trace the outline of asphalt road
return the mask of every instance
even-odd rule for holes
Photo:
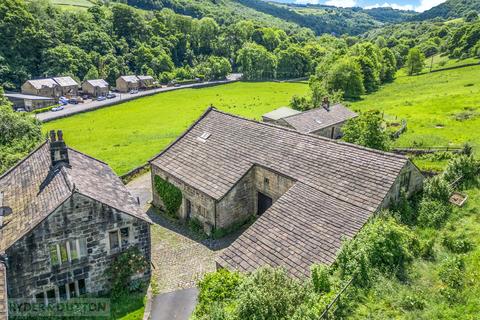
[[[241,74],[230,74],[226,80],[197,83],[179,86],[180,87],[165,87],[144,91],[140,91],[136,94],[122,93],[117,93],[117,97],[112,99],[108,99],[104,101],[93,101],[89,100],[88,102],[82,104],[74,105],[69,104],[65,106],[63,110],[54,112],[52,111],[41,113],[36,115],[37,119],[43,122],[51,121],[57,119],[67,117],[79,113],[90,111],[101,108],[114,105],[123,102],[136,99],[141,97],[169,91],[178,90],[188,88],[205,87],[205,86],[225,84],[237,81],[241,78]]]
[[[188,320],[193,312],[194,309],[197,302],[198,290],[197,288],[190,288],[162,294],[153,297],[152,301],[151,318],[153,320]]]

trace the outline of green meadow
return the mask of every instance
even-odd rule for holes
[[[376,109],[383,112],[387,120],[398,121],[403,118],[407,120],[407,130],[394,144],[398,147],[427,147],[460,145],[468,141],[478,149],[480,145],[480,66],[474,66],[457,69],[423,74],[416,76],[405,76],[400,74],[394,82],[386,85],[375,93],[364,97],[361,101],[351,103],[350,106],[355,110],[363,111],[371,109]]]
[[[199,89],[183,89],[142,98],[114,106],[46,123],[43,126],[44,133],[52,129],[62,129],[68,145],[106,162],[120,175],[144,163],[164,148],[185,130],[211,105],[223,111],[254,119],[260,119],[261,115],[281,106],[287,105],[294,94],[302,95],[307,93],[308,85],[304,83],[252,82],[238,82],[230,84]]]

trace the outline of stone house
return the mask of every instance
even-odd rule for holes
[[[64,77],[54,77],[53,80],[58,83],[61,93],[62,96],[70,97],[74,97],[78,95],[79,85],[74,79],[68,76]]]
[[[5,93],[4,96],[9,99],[10,103],[11,101],[14,109],[24,108],[27,111],[32,111],[38,109],[47,107],[52,106],[56,103],[56,99],[51,97],[38,96],[18,93]]]
[[[342,134],[342,127],[345,123],[347,121],[358,116],[357,114],[341,104],[329,105],[328,100],[324,102],[324,107],[317,108],[302,112],[291,109],[293,111],[287,112],[284,107],[283,107],[266,114],[262,117],[264,121],[288,127],[304,133],[309,133],[333,139],[341,138]],[[286,113],[286,117],[282,115]]]
[[[88,94],[88,95],[93,97],[106,96],[109,92],[109,84],[103,79],[97,79],[93,80],[85,80],[82,84],[82,88],[83,94]]]
[[[138,90],[140,87],[140,81],[138,77],[134,75],[130,75],[126,76],[120,76],[116,81],[116,89],[120,92],[128,93],[131,90]]]
[[[405,157],[362,147],[278,126],[246,119],[221,112],[211,108],[184,133],[166,149],[150,161],[153,179],[158,176],[180,189],[182,194],[182,203],[177,213],[180,218],[190,219],[194,218],[201,222],[206,233],[240,224],[253,215],[258,218],[217,260],[217,266],[244,271],[251,271],[263,265],[282,266],[295,276],[308,275],[310,266],[314,263],[333,263],[344,237],[352,238],[374,214],[398,200],[403,188],[410,195],[422,188],[423,177],[419,170]],[[153,204],[164,209],[163,201],[153,187]]]
[[[7,292],[1,285],[2,268],[0,268],[0,305],[8,291],[8,298],[23,298],[47,303],[53,299],[58,301],[80,296],[84,294],[104,294],[110,289],[109,279],[105,276],[105,271],[115,257],[127,248],[137,247],[145,258],[150,262],[150,219],[140,208],[121,181],[106,164],[66,146],[61,131],[57,135],[52,131],[48,140],[16,165],[0,177],[0,207],[3,211],[0,230],[0,261],[4,262],[7,268],[3,272],[6,278]],[[146,281],[150,276],[150,268],[135,276]]]
[[[56,98],[60,97],[62,94],[61,88],[57,82],[50,78],[49,79],[45,79],[27,80],[21,87],[21,93],[28,95],[32,95],[49,97]]]
[[[155,82],[154,78],[151,76],[145,76],[139,75],[138,78],[140,83],[139,87],[141,88],[139,89],[148,89],[153,87]]]

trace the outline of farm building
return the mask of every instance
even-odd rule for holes
[[[145,89],[152,88],[154,85],[155,80],[154,79],[152,76],[138,76],[139,82],[140,80],[140,85],[139,85],[141,89]]]
[[[56,98],[60,97],[62,94],[61,88],[57,82],[50,78],[49,79],[45,79],[27,80],[21,87],[21,93],[28,95],[32,95],[49,97]]]
[[[150,262],[150,220],[140,208],[121,181],[105,163],[67,147],[60,130],[57,135],[52,131],[49,139],[15,166],[0,177],[0,207],[3,211],[3,217],[0,221],[0,259],[7,267],[0,266],[0,303],[7,297],[30,299],[40,303],[52,298],[58,301],[88,294],[98,294],[107,292],[111,287],[105,271],[116,256],[128,248],[135,247]],[[150,269],[146,268],[136,276],[147,281],[150,275]],[[6,291],[1,278],[6,274]]]
[[[9,99],[12,103],[15,110],[22,108],[29,112],[38,109],[48,107],[54,105],[56,102],[55,98],[32,95],[17,93],[5,93],[4,96]]]
[[[66,77],[54,77],[53,80],[58,83],[61,91],[61,95],[64,96],[70,97],[74,97],[78,95],[79,85],[75,80],[68,76]]]
[[[140,87],[140,81],[137,76],[133,75],[130,75],[126,76],[120,76],[116,81],[116,89],[120,92],[128,92],[131,90],[138,90]]]
[[[358,116],[357,114],[344,106],[340,104],[335,104],[331,106],[328,101],[324,101],[324,106],[319,108],[312,109],[307,111],[301,112],[291,109],[292,111],[284,110],[289,108],[282,107],[266,114],[262,117],[264,121],[288,127],[304,133],[309,133],[333,139],[336,139],[342,136],[342,127],[345,123],[347,121]]]
[[[259,218],[217,259],[218,266],[249,272],[262,265],[282,266],[295,276],[308,275],[310,265],[317,262],[331,264],[335,258],[344,237],[353,237],[373,214],[399,200],[401,189],[405,189],[411,195],[422,187],[423,177],[417,168],[405,157],[366,148],[300,132],[287,128],[249,120],[221,112],[211,108],[168,148],[151,160],[154,205],[162,209],[166,209],[164,185],[174,186],[181,194],[181,203],[175,212],[182,220],[194,219],[201,223],[207,233],[240,224],[255,215]]]
[[[85,80],[82,84],[82,90],[84,94],[87,94],[93,97],[104,96],[106,96],[109,92],[109,85],[105,80],[101,79],[96,79],[94,80]]]

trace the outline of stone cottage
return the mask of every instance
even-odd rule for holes
[[[116,89],[120,92],[126,93],[130,91],[131,90],[138,90],[140,87],[140,81],[137,76],[133,75],[129,75],[127,76],[120,76],[116,81]]]
[[[95,79],[93,80],[85,80],[82,84],[82,88],[83,94],[87,94],[93,97],[106,96],[109,92],[109,84],[103,79]]]
[[[198,219],[207,232],[222,229],[227,230],[253,216],[258,218],[217,260],[218,266],[247,271],[251,271],[263,265],[282,266],[297,276],[308,275],[311,263],[333,263],[344,237],[353,237],[373,214],[397,201],[403,188],[411,195],[422,187],[423,175],[406,157],[370,149],[282,127],[254,121],[227,114],[211,108],[174,142],[151,161],[153,179],[162,179],[177,187],[182,192],[182,202],[177,214],[184,219]],[[154,205],[164,208],[163,200],[154,189],[153,198]]]
[[[341,138],[342,134],[342,127],[345,123],[347,121],[358,116],[357,114],[344,106],[340,104],[335,104],[331,106],[328,100],[324,100],[322,107],[317,108],[302,112],[291,109],[288,112],[284,106],[262,116],[263,121],[288,127],[304,133],[309,133],[333,139]]]
[[[74,79],[68,76],[64,77],[54,77],[53,80],[58,83],[61,93],[62,96],[70,97],[74,97],[78,95],[79,85]]]
[[[57,82],[50,78],[51,79],[43,79],[27,80],[21,87],[21,91],[23,94],[56,98],[60,97],[62,95],[61,90]]]
[[[1,281],[2,270],[6,277],[8,298],[26,298],[39,302],[58,301],[80,296],[84,294],[97,294],[106,293],[110,287],[105,271],[115,257],[127,248],[137,247],[145,258],[150,262],[150,219],[140,208],[121,181],[105,163],[66,146],[61,131],[57,135],[52,131],[49,139],[15,166],[0,177],[0,204],[3,219],[0,219],[0,259],[6,266],[6,271],[0,267],[0,314],[2,311],[1,302],[6,293]],[[149,268],[135,276],[148,281],[151,272]]]

